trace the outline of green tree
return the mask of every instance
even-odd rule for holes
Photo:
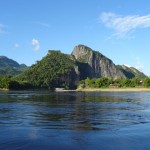
[[[121,86],[124,87],[131,87],[131,80],[129,79],[122,79],[121,82]]]
[[[144,81],[144,87],[150,87],[150,78],[145,78]]]
[[[97,88],[106,87],[108,87],[110,83],[109,81],[110,80],[104,77],[96,79],[95,83]]]
[[[0,83],[0,88],[3,88],[8,89],[9,88],[9,84],[10,78],[6,76],[7,77],[2,77]]]
[[[140,85],[140,83],[141,79],[136,77],[129,80],[131,80],[131,85],[129,86],[133,87],[136,87]]]

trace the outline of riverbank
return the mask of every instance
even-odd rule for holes
[[[150,88],[79,88],[81,89],[77,89],[76,91],[91,92],[97,91],[112,92],[150,92]]]
[[[150,92],[150,88],[78,88],[80,89],[68,90],[64,89],[54,90],[56,92],[94,92],[98,91],[105,92]],[[0,91],[11,91],[12,89],[11,90],[9,89],[0,88]],[[39,89],[25,89],[28,90],[35,90],[35,91]],[[18,90],[13,90],[16,91]],[[22,91],[21,89],[20,91]]]

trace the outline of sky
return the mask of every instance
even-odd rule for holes
[[[146,75],[150,76],[150,0],[76,0],[0,0],[0,56],[6,56],[16,61],[21,64],[23,63],[29,66],[36,63],[36,61],[40,60],[47,54],[48,50],[61,50],[62,53],[70,54],[75,46],[79,44],[83,44],[101,53],[112,60],[117,65],[125,65],[134,67],[145,73]]]

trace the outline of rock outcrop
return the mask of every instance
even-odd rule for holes
[[[110,78],[110,77],[114,79],[119,78],[126,78],[126,77],[116,66],[111,60],[103,55],[97,51],[94,51],[90,48],[86,46],[82,45],[79,45],[75,47],[72,53],[73,57],[74,56],[77,61],[78,67],[79,67],[80,77],[81,79],[85,79],[86,77],[95,78],[103,77]]]
[[[135,78],[133,77],[146,78],[147,76],[145,74],[133,67],[129,67],[125,65],[118,65],[117,68],[121,70],[127,78]]]

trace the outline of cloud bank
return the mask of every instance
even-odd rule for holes
[[[123,16],[115,14],[116,13],[107,12],[105,12],[100,15],[100,21],[105,24],[105,26],[114,30],[115,31],[115,35],[122,37],[126,36],[128,33],[138,28],[146,28],[150,27],[150,14],[144,16],[134,15]]]
[[[40,49],[40,44],[38,40],[34,38],[33,38],[31,42],[31,43],[34,47],[34,51],[39,51]]]

